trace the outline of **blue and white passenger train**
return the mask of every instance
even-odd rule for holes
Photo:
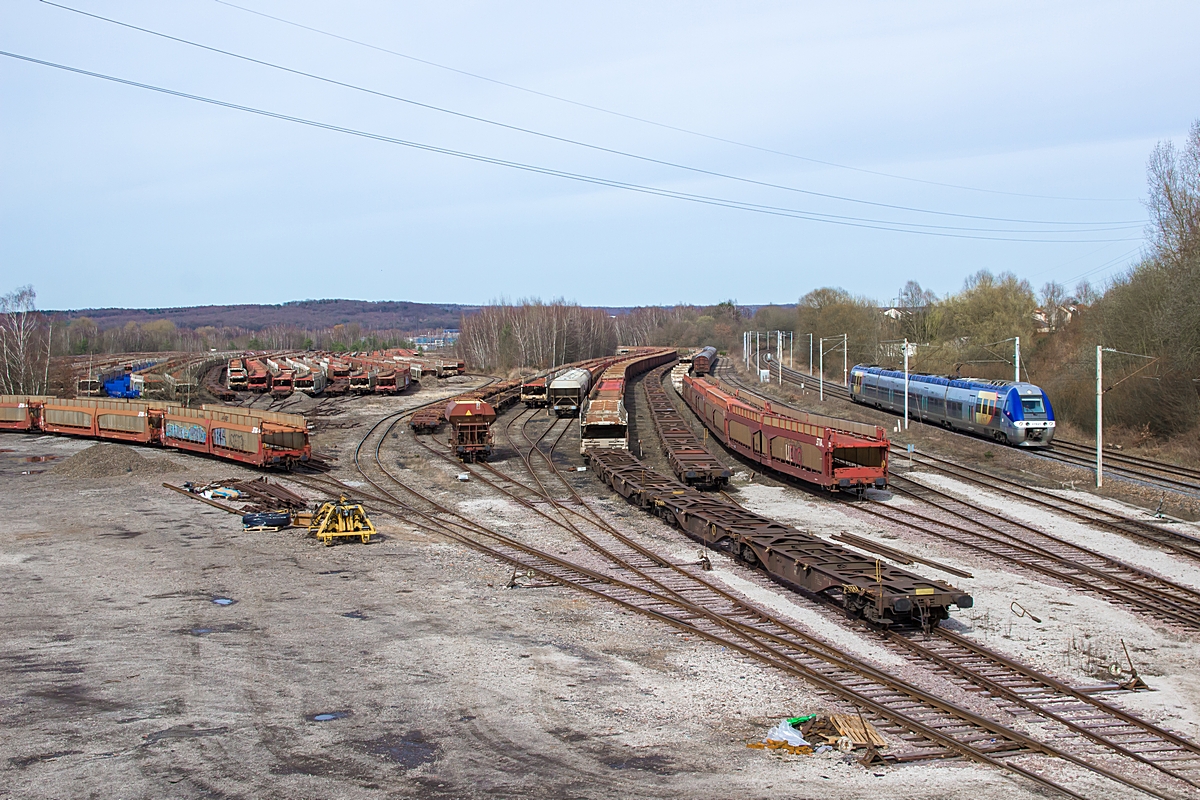
[[[1001,443],[1029,447],[1049,446],[1056,428],[1053,411],[1047,395],[1039,386],[1024,382],[984,380],[909,373],[909,415],[911,419],[995,439]],[[853,367],[850,374],[850,395],[853,402],[904,414],[904,372],[860,364]]]

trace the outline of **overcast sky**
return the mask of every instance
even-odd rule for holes
[[[690,201],[551,176],[274,119],[0,56],[0,292],[32,282],[43,308],[182,306],[335,297],[481,303],[500,298],[561,297],[591,305],[794,302],[810,289],[831,284],[887,302],[909,278],[939,293],[957,290],[970,272],[1011,270],[1034,283],[1103,281],[1135,259],[1141,247],[1146,159],[1157,140],[1180,140],[1200,111],[1200,3],[1161,3],[535,3],[231,0],[241,6],[324,31],[311,31],[211,0],[63,0],[72,8],[378,92],[615,151],[605,152],[464,118],[209,52],[30,0],[0,2],[0,49],[31,58],[380,136],[692,197]]]

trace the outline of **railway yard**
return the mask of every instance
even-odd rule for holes
[[[8,679],[0,693],[0,797],[611,797],[1200,798],[1200,472],[1114,453],[1103,493],[1090,492],[1087,449],[1060,436],[1048,448],[1022,450],[916,422],[904,431],[893,414],[853,402],[845,384],[814,385],[807,373],[770,364],[771,384],[707,347],[687,367],[674,348],[635,348],[518,381],[470,373],[469,364],[408,353],[212,355],[151,366],[140,360],[86,366],[74,399],[0,398],[0,511],[7,519],[0,545],[7,633],[0,650]],[[245,530],[230,485],[270,501],[297,495],[308,508],[343,496],[367,509],[379,534],[323,547],[305,527]],[[805,746],[761,746],[779,720],[809,717]]]

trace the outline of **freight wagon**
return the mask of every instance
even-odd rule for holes
[[[628,381],[636,376],[676,358],[674,350],[655,350],[648,353],[644,352],[613,364],[603,371],[595,388],[584,404],[580,414],[581,453],[598,448],[628,449],[628,413],[625,403],[625,393]]]
[[[948,617],[951,605],[963,610],[973,606],[972,596],[948,584],[920,576],[756,514],[719,495],[705,494],[656,472],[624,450],[597,449],[587,455],[595,474],[630,502],[669,522],[710,548],[730,554],[785,585],[828,598],[853,615],[863,617],[883,625],[919,625],[927,630]]]
[[[325,373],[321,366],[306,360],[296,360],[288,359],[295,372],[295,378],[294,385],[296,390],[310,396],[320,395],[324,390],[327,382]]]
[[[444,415],[451,427],[449,445],[454,454],[467,463],[486,460],[491,454],[493,447],[493,434],[490,427],[496,418],[496,412],[489,403],[479,400],[462,402],[454,398],[445,406]]]
[[[908,411],[911,419],[994,439],[1000,443],[1028,447],[1045,447],[1051,443],[1056,426],[1053,409],[1045,392],[1038,386],[1025,382],[977,380],[908,373]],[[860,364],[853,367],[850,374],[850,396],[852,401],[903,414],[905,409],[905,372]]]
[[[866,488],[887,487],[889,442],[883,428],[781,407],[773,408],[771,402],[745,391],[685,375],[683,383],[683,398],[711,432],[731,450],[772,470],[792,476],[831,491],[862,493]]]
[[[273,378],[270,393],[273,397],[281,398],[290,396],[294,390],[295,372],[290,369],[281,369]]]
[[[547,400],[551,411],[560,417],[569,416],[576,416],[579,412],[591,386],[592,374],[587,368],[574,368],[568,370],[552,380],[549,384]]]
[[[248,387],[248,374],[242,359],[235,358],[230,360],[227,367],[226,378],[226,386],[229,390],[236,391],[245,391]]]
[[[0,429],[15,431],[38,431],[114,441],[162,446],[263,467],[290,467],[311,457],[306,420],[301,416],[206,405],[197,410],[168,402],[107,399],[66,399],[50,397],[19,397],[0,396]]]
[[[693,355],[692,362],[692,370],[694,375],[698,376],[702,376],[710,374],[717,359],[717,352],[715,348],[711,346],[706,346]]]
[[[250,359],[247,364],[247,387],[251,392],[265,393],[269,391],[271,386],[271,376],[264,363],[257,359]]]
[[[373,392],[375,386],[377,375],[374,370],[359,370],[351,374],[349,380],[349,389],[351,393],[360,394],[368,394]]]

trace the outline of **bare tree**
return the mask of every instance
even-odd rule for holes
[[[1066,293],[1064,287],[1059,283],[1052,281],[1046,283],[1042,288],[1040,301],[1047,327],[1052,331],[1057,330],[1062,321],[1063,313],[1063,306],[1066,301]]]
[[[49,370],[44,361],[49,357],[48,340],[44,347],[41,341],[44,337],[43,320],[36,310],[36,293],[31,285],[26,285],[0,297],[0,376],[0,394],[36,394],[45,390],[45,376]]]
[[[1200,253],[1200,119],[1192,124],[1186,143],[1181,151],[1177,149],[1172,141],[1160,142],[1155,148],[1149,160],[1149,196],[1146,205],[1151,217],[1147,232],[1158,259],[1169,265],[1176,265]]]

